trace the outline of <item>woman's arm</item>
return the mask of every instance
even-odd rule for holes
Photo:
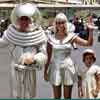
[[[93,44],[93,31],[94,27],[93,20],[91,16],[91,14],[88,18],[87,22],[87,26],[89,30],[89,35],[87,40],[85,40],[77,36],[74,40],[75,43],[81,46],[92,46]]]
[[[93,44],[93,29],[91,28],[89,28],[89,35],[88,40],[85,40],[81,38],[78,36],[72,41],[79,45],[82,46],[92,46]]]
[[[52,54],[52,47],[50,43],[48,41],[47,44],[47,51],[46,49],[47,53],[47,61],[45,65],[45,71],[49,70],[48,69],[48,66],[50,62]]]
[[[49,65],[52,55],[52,46],[48,41],[47,44],[47,51],[46,49],[47,53],[47,61],[45,65],[44,72],[44,79],[47,80],[48,80],[48,69]]]

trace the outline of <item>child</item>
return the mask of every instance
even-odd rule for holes
[[[81,71],[81,69],[79,69],[79,73],[81,73],[78,78],[79,79],[78,83],[79,97],[84,98],[90,98],[88,99],[98,98],[99,94],[98,96],[100,88],[100,68],[99,66],[94,64],[96,60],[96,56],[94,51],[91,49],[86,49],[83,53],[83,61],[86,67],[85,66],[83,70],[83,67]]]

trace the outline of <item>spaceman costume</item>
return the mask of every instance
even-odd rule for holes
[[[11,70],[10,68],[11,74],[11,80],[10,84],[11,92],[11,97],[14,98],[32,98],[35,96],[36,90],[36,69],[41,69],[44,65],[46,61],[45,47],[46,37],[43,30],[42,29],[39,24],[40,18],[40,13],[36,6],[33,4],[28,3],[24,4],[20,4],[16,7],[13,10],[11,16],[11,23],[12,23],[5,32],[3,37],[0,40],[0,47],[4,47],[7,46],[11,54],[12,63],[11,64]],[[21,17],[22,16],[26,16],[31,19],[32,23],[29,28],[29,31],[27,32],[21,32],[17,31],[18,26],[16,24],[17,19]],[[30,65],[21,65],[21,63],[20,63],[26,56],[31,55],[32,52],[33,58],[35,61],[36,62]]]

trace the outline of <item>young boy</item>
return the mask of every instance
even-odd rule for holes
[[[88,99],[98,98],[99,94],[98,96],[100,89],[100,68],[99,66],[94,64],[96,60],[96,56],[94,51],[91,49],[86,49],[83,53],[83,61],[86,67],[85,67],[81,69],[79,69],[79,72],[80,74],[78,78],[78,88],[79,92],[78,90],[79,94],[79,97],[84,98],[90,98]]]

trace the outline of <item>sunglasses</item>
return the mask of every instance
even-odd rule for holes
[[[25,20],[26,21],[30,20],[28,17],[24,16],[20,17],[20,20]]]
[[[65,21],[60,21],[62,22],[56,22],[56,24],[65,24]]]

